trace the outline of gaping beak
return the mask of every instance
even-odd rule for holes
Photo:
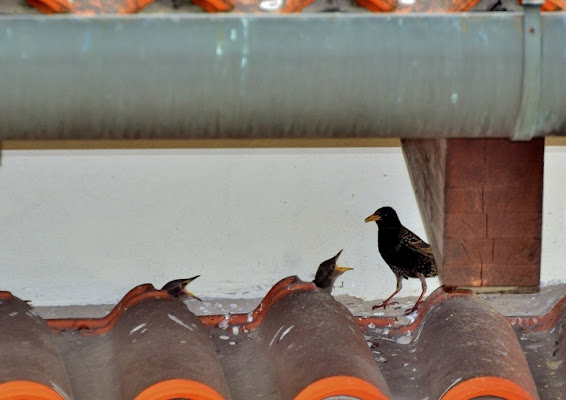
[[[335,270],[341,273],[351,270],[355,269],[354,268],[348,267],[341,267],[337,265],[336,264]]]
[[[379,215],[373,214],[365,218],[364,222],[378,221],[382,219],[381,218]]]
[[[187,289],[188,284],[199,277],[201,275],[198,275],[188,279],[187,280],[183,288],[183,293],[186,295],[196,299],[196,300],[201,301],[202,301],[201,299],[189,291]]]
[[[333,258],[335,265],[335,271],[339,272],[340,274],[349,270],[351,270],[354,268],[346,267],[342,267],[338,266],[337,261],[343,250],[343,249],[339,251]]]
[[[183,291],[184,294],[193,298],[197,300],[202,302],[202,299],[201,299],[186,289],[186,286]]]

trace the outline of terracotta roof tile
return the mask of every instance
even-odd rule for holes
[[[70,393],[70,387],[58,349],[53,337],[45,321],[35,314],[28,304],[14,297],[9,292],[0,292],[0,350],[3,360],[0,364],[0,392],[0,398],[4,399],[17,394],[21,396],[36,393],[40,399],[58,399],[66,393]]]
[[[361,320],[368,328],[366,333],[379,352],[383,372],[396,398],[458,399],[467,399],[482,396],[493,396],[509,399],[538,399],[537,391],[527,363],[515,334],[505,317],[495,311],[488,303],[469,291],[447,293],[440,289],[432,294],[418,311],[418,317],[412,324],[398,327],[394,326],[385,329],[373,328],[375,319],[369,318]],[[383,341],[384,334],[389,340]]]
[[[321,399],[339,395],[362,399],[466,399],[482,396],[510,399],[561,399],[566,381],[565,350],[562,342],[566,320],[566,295],[547,314],[535,317],[505,317],[493,309],[489,303],[471,292],[435,290],[408,323],[402,326],[394,317],[355,317],[330,295],[295,277],[289,277],[276,284],[254,311],[247,313],[196,317],[181,301],[146,284],[131,290],[105,318],[44,320],[35,314],[29,305],[5,292],[0,293],[0,352],[9,355],[10,362],[0,364],[0,399],[13,398],[15,393],[37,399],[206,399]]]
[[[70,13],[87,15],[102,14],[123,14],[134,13],[139,11],[155,0],[123,0],[119,1],[113,0],[26,0],[29,5],[36,8],[42,12],[47,14],[58,13]]]
[[[537,317],[512,317],[508,320],[515,330],[518,336],[538,389],[541,399],[565,399],[566,375],[566,345],[563,340],[566,333],[566,296],[563,296],[548,313]]]

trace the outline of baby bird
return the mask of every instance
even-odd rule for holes
[[[437,275],[437,269],[430,246],[416,235],[402,225],[395,210],[390,207],[382,207],[366,218],[365,222],[376,221],[378,228],[378,248],[381,255],[384,260],[389,266],[396,276],[397,284],[395,292],[379,305],[374,306],[373,309],[387,306],[392,298],[402,289],[402,279],[415,278],[419,278],[421,282],[422,292],[416,303],[406,314],[410,314],[417,309],[427,289],[425,277],[432,277]]]
[[[313,282],[317,287],[331,294],[335,282],[337,278],[345,272],[354,269],[349,267],[341,267],[337,265],[337,261],[343,250],[340,250],[335,256],[321,263],[319,266],[314,279]]]
[[[187,289],[187,285],[191,282],[199,277],[201,275],[199,275],[186,279],[179,279],[173,280],[167,283],[163,286],[161,290],[167,291],[171,295],[175,297],[181,298],[186,296],[194,298],[200,301],[202,301],[201,299],[189,291]]]

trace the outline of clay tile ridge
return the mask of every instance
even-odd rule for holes
[[[512,316],[507,318],[510,324],[521,332],[536,332],[552,330],[560,319],[566,315],[566,294],[555,304],[549,312],[541,316]]]
[[[122,0],[118,1],[114,0],[27,0],[28,4],[33,7],[46,14],[61,13],[68,13],[84,15],[109,14],[127,14],[136,13],[154,1],[155,0]]]
[[[427,373],[428,384],[421,393],[431,398],[446,400],[463,400],[484,396],[502,398],[510,400],[535,400],[539,399],[535,383],[528,364],[515,333],[506,317],[494,310],[489,303],[470,291],[464,290],[447,291],[443,288],[439,288],[429,296],[419,309],[417,316],[411,324],[398,326],[389,326],[389,335],[409,338],[420,365]],[[372,323],[377,326],[383,326],[383,322],[378,318],[361,318],[360,323],[367,326]]]
[[[425,370],[430,372],[427,378],[429,398],[441,398],[445,400],[466,399],[481,396],[496,396],[512,400],[538,400],[538,395],[529,368],[509,321],[472,292],[463,290],[449,291],[441,288],[432,293],[419,310],[413,323],[397,327],[393,318],[354,318],[346,308],[310,283],[293,276],[281,280],[270,290],[256,309],[247,314],[234,314],[227,316],[213,316],[191,317],[210,328],[215,328],[223,321],[247,330],[256,329],[269,345],[266,351],[275,352],[273,360],[284,360],[288,353],[278,345],[286,337],[285,343],[296,341],[311,350],[302,352],[305,357],[322,355],[329,358],[309,365],[336,365],[338,373],[326,377],[323,370],[310,374],[308,382],[302,376],[290,373],[285,375],[295,380],[294,384],[278,385],[289,389],[293,399],[309,399],[342,394],[380,400],[389,398],[389,390],[375,363],[359,328],[373,324],[377,326],[390,326],[392,335],[410,335]],[[120,324],[119,330],[133,332],[141,326],[135,313],[123,314],[129,309],[145,301],[158,302],[161,312],[183,304],[165,292],[155,289],[150,283],[136,287],[126,294],[108,315],[102,318],[80,319],[47,319],[47,324],[55,334],[65,330],[77,330],[84,335],[105,334]],[[348,353],[317,351],[320,341],[310,339],[326,335],[333,340],[341,338],[340,343],[348,343]],[[558,317],[564,313],[566,299],[562,299],[546,317],[520,322],[526,326],[554,324]],[[350,361],[352,353],[362,360],[350,369],[339,360]],[[166,389],[171,391],[173,380],[161,381],[145,390],[159,390],[162,382],[167,382]],[[15,300],[9,292],[0,292],[0,299]],[[281,371],[293,363],[291,359],[276,367]],[[448,334],[451,340],[438,340]],[[132,388],[132,393],[139,393],[139,388]],[[462,358],[468,360],[464,366],[461,362]],[[314,329],[323,325],[328,329]],[[173,319],[180,327],[184,325]]]
[[[79,318],[57,319],[48,319],[47,324],[55,333],[66,330],[77,330],[82,334],[86,335],[95,334],[104,334],[111,330],[122,314],[129,308],[147,299],[175,299],[166,292],[157,290],[150,284],[144,284],[136,287],[127,293],[112,310],[109,314],[101,318]]]
[[[72,334],[62,335],[61,330],[70,329],[91,335],[109,332],[112,334],[98,336],[99,342],[110,346],[113,350],[104,364],[117,378],[119,385],[101,385],[102,398],[123,398],[141,400],[184,398],[208,400],[226,400],[230,397],[219,360],[205,327],[194,314],[190,312],[182,302],[165,292],[156,290],[150,285],[141,285],[129,292],[107,317],[98,319],[43,320],[33,312],[28,304],[5,293],[0,293],[1,303],[0,324],[5,327],[9,321],[11,329],[0,330],[0,354],[10,354],[10,362],[0,363],[0,399],[60,400],[83,397],[91,382],[106,377],[97,367],[97,362],[74,352],[67,353],[64,349],[77,337]],[[171,345],[164,348],[164,339]],[[81,338],[74,344],[84,343]]]
[[[51,333],[44,320],[32,311],[30,305],[6,292],[0,292],[0,326],[4,327],[0,332],[0,352],[3,356],[4,361],[0,364],[0,399],[26,399],[49,400],[63,400],[71,390],[64,367]]]
[[[398,318],[394,317],[381,317],[377,316],[371,317],[359,317],[358,320],[361,325],[366,326],[372,324],[378,327],[387,327],[395,333],[403,334],[417,330],[420,327],[423,320],[430,312],[440,304],[449,298],[462,297],[472,297],[476,295],[471,291],[464,289],[448,289],[444,287],[440,287],[430,294],[413,315],[411,324],[401,325],[396,324]]]
[[[327,293],[317,289],[311,282],[304,282],[294,276],[282,280],[273,287],[255,310],[248,314],[230,315],[227,321],[225,316],[205,316],[198,318],[185,308],[184,304],[164,291],[156,290],[149,284],[138,286],[130,291],[106,317],[95,319],[57,319],[47,320],[48,326],[56,333],[66,330],[77,330],[84,335],[98,335],[112,331],[114,339],[119,341],[120,357],[124,365],[137,365],[150,349],[157,333],[155,326],[163,327],[163,322],[152,324],[153,328],[139,338],[146,342],[135,344],[146,349],[145,353],[134,351],[131,337],[146,326],[145,321],[167,321],[166,315],[175,322],[180,335],[184,335],[182,327],[189,329],[194,337],[204,335],[198,348],[204,348],[206,339],[211,343],[205,330],[197,327],[191,320],[203,322],[210,329],[215,329],[223,321],[247,330],[256,329],[258,336],[264,338],[257,345],[261,354],[269,354],[277,386],[285,398],[308,400],[344,395],[371,400],[389,400],[390,393],[386,382],[377,366],[356,319],[344,306],[336,301]],[[170,399],[183,396],[174,395],[173,375],[166,375],[149,380],[155,383],[148,387],[147,375],[131,379],[124,390],[132,395],[139,394],[136,400],[153,399],[153,392],[163,387]],[[216,393],[227,393],[224,379],[214,382],[214,376],[221,377],[223,373],[219,372],[207,378],[211,382],[204,382],[208,388],[219,388]],[[306,364],[310,365],[308,373],[296,373]],[[334,351],[320,351],[321,344]],[[178,393],[188,393],[189,389],[178,389]],[[211,349],[203,357],[215,353]],[[179,357],[184,358],[186,354],[180,353]]]
[[[309,292],[316,290],[316,286],[313,283],[301,281],[297,276],[291,276],[281,280],[273,286],[260,303],[253,311],[247,314],[230,314],[228,323],[232,326],[239,326],[243,329],[251,330],[258,327],[269,309],[282,298],[292,292],[298,291]],[[223,315],[210,315],[199,317],[204,324],[209,327],[218,326],[227,317]]]
[[[47,320],[47,324],[55,333],[64,330],[77,330],[86,335],[107,333],[126,310],[147,299],[175,299],[167,293],[156,289],[150,284],[142,284],[129,291],[112,310],[109,314],[101,318],[54,319]],[[257,307],[251,312],[247,314],[230,314],[227,322],[232,326],[238,326],[244,329],[251,330],[257,328],[270,308],[282,298],[295,291],[311,292],[316,290],[316,286],[310,282],[303,282],[296,276],[291,276],[283,279],[273,286]],[[209,315],[197,317],[208,327],[218,326],[222,321],[226,321],[226,315]],[[0,299],[2,295],[11,296],[10,292],[0,292]]]

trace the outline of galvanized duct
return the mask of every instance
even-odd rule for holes
[[[0,18],[0,139],[192,138],[271,137],[507,137],[518,139],[566,132],[566,13],[546,13],[540,16],[537,8],[531,16],[536,30],[523,29],[523,13],[410,14],[404,15],[341,14],[268,16],[258,15],[141,15],[122,17],[25,16]]]

